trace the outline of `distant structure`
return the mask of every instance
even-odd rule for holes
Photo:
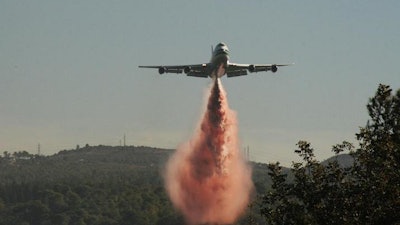
[[[40,150],[41,147],[39,142],[38,144],[37,151],[39,153],[37,153],[39,157],[41,153]]]
[[[125,148],[126,145],[126,135],[124,133],[123,142]]]

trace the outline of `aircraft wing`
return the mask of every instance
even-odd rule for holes
[[[228,65],[226,69],[227,76],[229,77],[233,77],[238,76],[247,75],[247,71],[251,72],[249,73],[266,71],[271,71],[275,73],[278,69],[278,67],[287,66],[293,64],[244,64],[232,63],[228,63]]]
[[[178,65],[162,66],[164,65],[156,66],[139,66],[139,68],[147,68],[158,69],[159,74],[170,73],[175,73],[180,74],[184,72],[187,76],[202,77],[208,77],[210,74],[210,64],[208,63],[203,63],[205,64],[200,64],[182,65]]]

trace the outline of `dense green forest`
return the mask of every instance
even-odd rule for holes
[[[108,146],[87,146],[70,150],[64,150],[52,156],[45,156],[31,155],[25,151],[12,153],[4,152],[0,160],[0,223],[5,225],[14,224],[104,224],[184,224],[183,218],[176,212],[168,199],[164,189],[162,177],[164,165],[173,150],[159,149],[147,147],[121,146],[116,147]],[[263,164],[253,163],[255,186],[260,192],[268,188],[270,183],[267,173],[267,166]],[[249,216],[245,216],[238,224],[246,224]],[[261,221],[261,217],[254,208],[254,217]]]
[[[170,221],[174,224],[181,219],[175,214],[163,190],[159,166],[164,162],[170,151],[141,147],[113,147],[101,146],[91,147],[87,146],[68,151],[64,150],[53,156],[35,156],[24,153],[9,155],[6,151],[1,160],[0,185],[0,224],[156,224],[160,221]]]
[[[0,158],[0,225],[42,225],[75,224],[79,225],[116,224],[120,225],[137,224],[184,224],[183,217],[175,211],[164,190],[162,177],[164,165],[173,151],[140,146],[87,146],[61,151],[55,155],[47,156],[32,155],[25,151],[10,153],[5,150]],[[271,164],[251,163],[255,188],[253,199],[244,216],[236,224],[400,224],[400,90],[393,94],[389,86],[379,85],[377,92],[368,102],[367,109],[371,119],[356,135],[358,141],[357,145],[345,141],[332,147],[334,157],[322,163],[315,159],[314,150],[308,141],[299,141],[294,153],[299,155],[301,162],[293,162],[292,168],[284,168],[278,163]]]

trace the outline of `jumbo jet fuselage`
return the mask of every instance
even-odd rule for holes
[[[203,64],[204,69],[210,78],[215,78],[215,77],[219,78],[225,75],[226,74],[226,70],[228,66],[229,60],[229,50],[226,44],[222,43],[218,43],[214,49],[212,47],[211,57],[210,62],[207,64]],[[188,66],[183,69],[186,74],[190,74],[191,73],[193,68],[189,66]]]
[[[212,56],[210,61],[211,67],[210,76],[211,78],[218,77],[218,78],[226,74],[226,68],[228,67],[229,59],[229,50],[227,46],[223,43],[219,43],[212,52]]]

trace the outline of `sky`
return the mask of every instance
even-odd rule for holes
[[[137,65],[166,65],[208,63],[211,46],[224,41],[230,49],[230,62],[245,63],[295,63],[295,65],[282,68],[276,73],[256,73],[234,78],[222,78],[222,83],[227,92],[230,106],[237,113],[241,146],[250,148],[250,160],[261,162],[281,162],[284,166],[301,159],[293,153],[299,140],[310,141],[320,161],[332,156],[331,146],[347,140],[356,144],[355,133],[369,120],[365,105],[374,94],[379,83],[388,84],[395,90],[400,89],[400,74],[398,66],[400,57],[400,1],[241,1],[237,0],[197,1],[180,0],[160,1],[86,0],[56,1],[50,0],[28,1],[3,0],[0,4],[0,152],[26,151],[37,154],[39,142],[41,154],[53,154],[64,149],[73,149],[78,145],[119,145],[126,134],[126,145],[142,145],[173,149],[191,137],[204,110],[205,93],[212,79],[187,77],[183,74],[165,74],[160,76],[156,70],[139,69]]]

